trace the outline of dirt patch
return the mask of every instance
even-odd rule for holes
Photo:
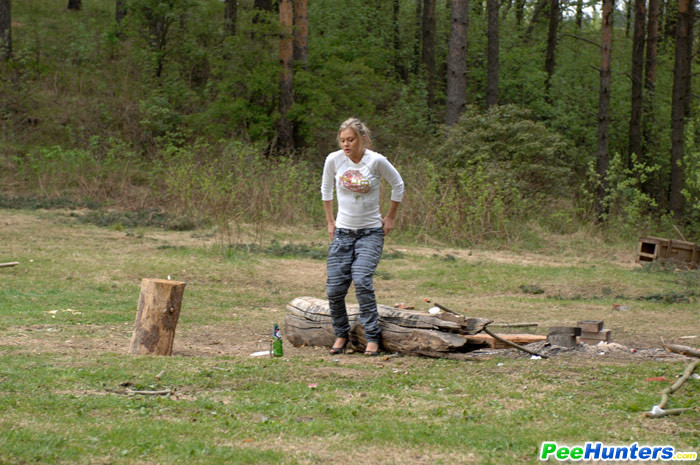
[[[489,262],[507,264],[514,264],[526,266],[567,267],[586,265],[590,265],[601,262],[602,258],[596,257],[571,255],[553,256],[531,253],[519,253],[507,251],[501,251],[470,249],[411,247],[391,246],[391,250],[410,255],[416,255],[424,257],[437,257],[448,260],[452,258],[462,260],[469,263]],[[606,263],[614,262],[618,266],[628,269],[634,269],[639,267],[634,261],[634,257],[632,253],[627,256],[605,260]]]
[[[249,448],[253,450],[280,449],[291,455],[299,464],[326,464],[343,463],[347,461],[348,457],[352,457],[353,463],[370,463],[380,465],[411,464],[416,465],[431,465],[437,463],[457,463],[467,465],[481,463],[481,458],[472,452],[466,451],[458,453],[450,453],[425,446],[417,447],[383,445],[379,447],[367,447],[361,448],[353,447],[351,451],[343,444],[357,444],[354,440],[347,438],[353,433],[347,432],[335,440],[329,441],[327,437],[313,437],[309,443],[301,443],[293,438],[286,438],[283,434],[275,439],[274,443],[258,441],[253,438],[245,438],[237,442],[221,444],[223,446]]]
[[[0,346],[11,347],[14,351],[25,353],[73,354],[86,352],[128,354],[133,324],[119,325],[88,325],[74,326],[40,325],[11,328],[0,334]],[[253,353],[270,350],[270,337],[262,332],[252,331],[248,328],[231,324],[220,324],[181,328],[174,339],[173,356],[192,357],[217,357],[222,356],[251,357]],[[572,348],[554,346],[545,341],[525,346],[549,357],[564,356],[568,358],[616,360],[620,361],[661,360],[676,361],[688,358],[681,355],[670,353],[660,348],[635,348],[616,343],[604,343],[597,345],[579,345]],[[398,360],[410,360],[419,364],[422,359],[389,353],[375,358],[365,358],[359,353],[346,356],[330,356],[326,347],[295,347],[288,343],[284,347],[284,357],[298,357],[314,359],[322,358],[336,361],[338,365],[334,371],[334,376],[348,377],[367,376],[365,372],[359,374],[355,368],[342,366],[363,357],[363,362],[377,364],[392,363]],[[464,354],[456,354],[457,359],[461,357],[465,360],[487,360],[494,357],[523,358],[534,357],[516,349],[481,349]],[[322,377],[326,370],[321,370],[316,374]]]

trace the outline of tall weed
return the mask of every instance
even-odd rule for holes
[[[252,224],[260,240],[267,225],[271,223],[291,224],[309,221],[320,216],[320,202],[317,195],[319,178],[307,163],[285,158],[268,159],[263,156],[260,148],[250,144],[234,141],[222,146],[213,146],[205,143],[184,147],[169,147],[158,168],[154,173],[153,182],[167,197],[175,208],[202,221],[210,222],[217,227],[221,248],[226,249],[240,242],[243,223]]]
[[[497,240],[509,241],[517,235],[518,225],[526,216],[528,202],[515,186],[507,186],[492,177],[483,164],[477,164],[470,169],[464,168],[450,169],[426,160],[418,160],[409,165],[400,169],[408,190],[402,206],[401,217],[402,228],[424,240],[442,241],[464,245],[472,245]]]

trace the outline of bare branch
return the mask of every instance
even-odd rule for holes
[[[560,37],[570,37],[590,44],[595,46],[599,48],[601,48],[600,44],[592,40],[582,37],[570,34],[565,33],[560,35],[562,36]]]

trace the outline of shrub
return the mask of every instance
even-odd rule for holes
[[[573,174],[582,166],[580,154],[567,139],[539,122],[532,120],[530,112],[514,105],[493,106],[489,111],[482,111],[472,106],[467,108],[459,122],[445,131],[445,137],[440,139],[433,153],[433,159],[440,163],[444,163],[453,168],[474,168],[482,165],[486,175],[501,184],[508,184],[518,189],[524,197],[535,198],[541,195],[562,195],[568,193]]]
[[[499,107],[483,112],[473,107],[468,107],[459,123],[447,129],[432,152],[430,161],[418,158],[402,169],[409,191],[419,195],[408,195],[403,214],[405,224],[420,235],[465,245],[479,243],[495,239],[509,241],[519,235],[519,230],[529,218],[548,207],[560,197],[572,197],[571,180],[579,161],[578,154],[567,140],[542,124],[531,120],[528,112],[511,105]]]
[[[153,182],[168,197],[175,208],[199,221],[211,222],[217,226],[222,249],[240,240],[240,228],[243,222],[254,225],[257,233],[261,233],[268,222],[291,224],[321,217],[321,208],[318,191],[320,175],[314,172],[308,164],[287,158],[268,159],[261,155],[262,149],[253,145],[235,141],[222,146],[214,146],[204,143],[181,148],[171,146],[166,149],[166,155],[154,173]]]

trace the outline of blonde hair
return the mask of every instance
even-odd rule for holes
[[[372,148],[372,135],[370,130],[363,122],[356,118],[349,118],[342,123],[338,129],[337,138],[338,143],[340,146],[340,133],[347,129],[351,129],[359,139],[361,148]]]

